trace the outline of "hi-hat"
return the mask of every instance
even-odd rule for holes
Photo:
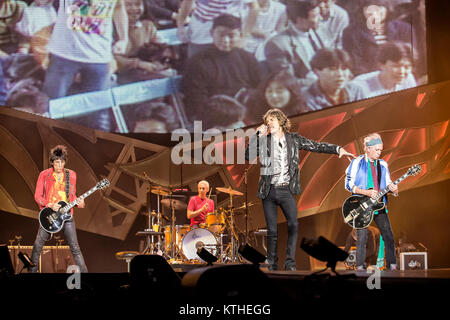
[[[161,200],[161,204],[166,207],[172,207],[176,210],[183,210],[187,208],[187,204],[184,202],[176,199],[172,199],[168,198],[169,199],[165,199]],[[172,200],[172,206],[171,204],[170,200],[171,202]]]
[[[243,195],[243,193],[232,189],[231,187],[226,188],[224,187],[216,187],[216,190],[221,192],[226,193],[230,195],[241,196]]]
[[[158,214],[162,214],[161,213],[157,213],[154,211],[150,212],[146,211],[142,211],[139,213],[146,216],[150,216],[148,215],[156,217]]]
[[[146,211],[143,211],[139,213],[142,215],[147,216],[158,217],[158,216],[162,218],[167,221],[170,221],[170,219],[163,214],[158,212],[157,214],[155,211],[150,212]]]
[[[238,207],[233,210],[239,210],[246,209],[246,205],[245,203],[239,207]],[[248,207],[252,207],[250,206],[256,205],[252,202],[249,202],[248,205]]]

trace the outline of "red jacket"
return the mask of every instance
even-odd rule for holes
[[[38,204],[41,210],[46,207],[49,202],[50,192],[52,188],[56,181],[53,175],[54,169],[52,167],[41,172],[38,179],[36,186],[35,193],[35,200]],[[69,196],[69,202],[75,201],[76,197],[76,174],[73,170],[69,170],[70,179]],[[66,178],[65,175],[65,169],[64,172],[64,182]],[[73,215],[73,208],[71,212]]]

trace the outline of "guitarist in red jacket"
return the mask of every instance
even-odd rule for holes
[[[58,202],[60,201],[71,202],[77,199],[78,207],[83,208],[85,205],[83,198],[77,198],[76,193],[76,174],[73,170],[65,169],[65,164],[67,160],[67,148],[62,145],[58,145],[50,150],[50,161],[52,167],[41,172],[36,185],[35,196],[35,200],[41,209],[47,207],[57,211],[61,206]],[[64,222],[63,230],[65,237],[69,245],[76,264],[79,266],[81,272],[88,272],[78,243],[75,224],[73,219]],[[31,257],[35,267],[31,269],[31,272],[38,272],[39,259],[44,243],[51,238],[51,234],[46,231],[40,225],[34,244]],[[73,216],[73,208],[71,213]]]

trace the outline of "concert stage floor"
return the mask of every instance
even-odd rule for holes
[[[34,305],[53,310],[61,308],[73,312],[80,312],[86,308],[100,313],[112,311],[115,315],[144,314],[159,315],[163,319],[281,319],[293,314],[303,314],[308,311],[323,314],[348,315],[358,311],[386,314],[387,308],[393,308],[403,314],[416,314],[419,309],[436,311],[447,307],[449,299],[450,277],[450,269],[409,270],[405,271],[382,271],[378,274],[365,272],[343,271],[337,276],[328,272],[314,275],[309,271],[280,271],[272,272],[256,270],[249,265],[217,266],[208,273],[203,265],[178,266],[185,269],[177,274],[182,283],[175,284],[166,278],[169,274],[154,272],[152,276],[145,278],[127,273],[94,273],[80,274],[80,289],[67,289],[69,274],[23,274],[10,277],[0,276],[1,304],[10,307],[15,304],[30,307]],[[206,306],[214,306],[215,311],[209,315],[198,313]],[[196,273],[190,281],[183,278]],[[233,305],[246,307],[237,310]],[[264,310],[261,306],[269,306]]]

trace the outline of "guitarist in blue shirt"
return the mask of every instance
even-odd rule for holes
[[[352,160],[346,171],[346,175],[345,188],[354,194],[361,194],[375,199],[379,191],[387,187],[396,195],[398,194],[398,187],[391,180],[387,162],[379,158],[383,149],[383,143],[379,134],[373,133],[364,138],[364,149],[365,153]],[[385,243],[386,259],[386,263],[387,269],[393,270],[397,269],[395,253],[395,246],[393,234],[387,213],[387,209],[385,208],[376,212],[373,218],[378,228]],[[356,257],[356,262],[357,270],[361,270],[365,268],[364,264],[366,253],[367,234],[368,230],[366,228],[357,230]],[[387,198],[385,195],[382,200],[387,204]]]

